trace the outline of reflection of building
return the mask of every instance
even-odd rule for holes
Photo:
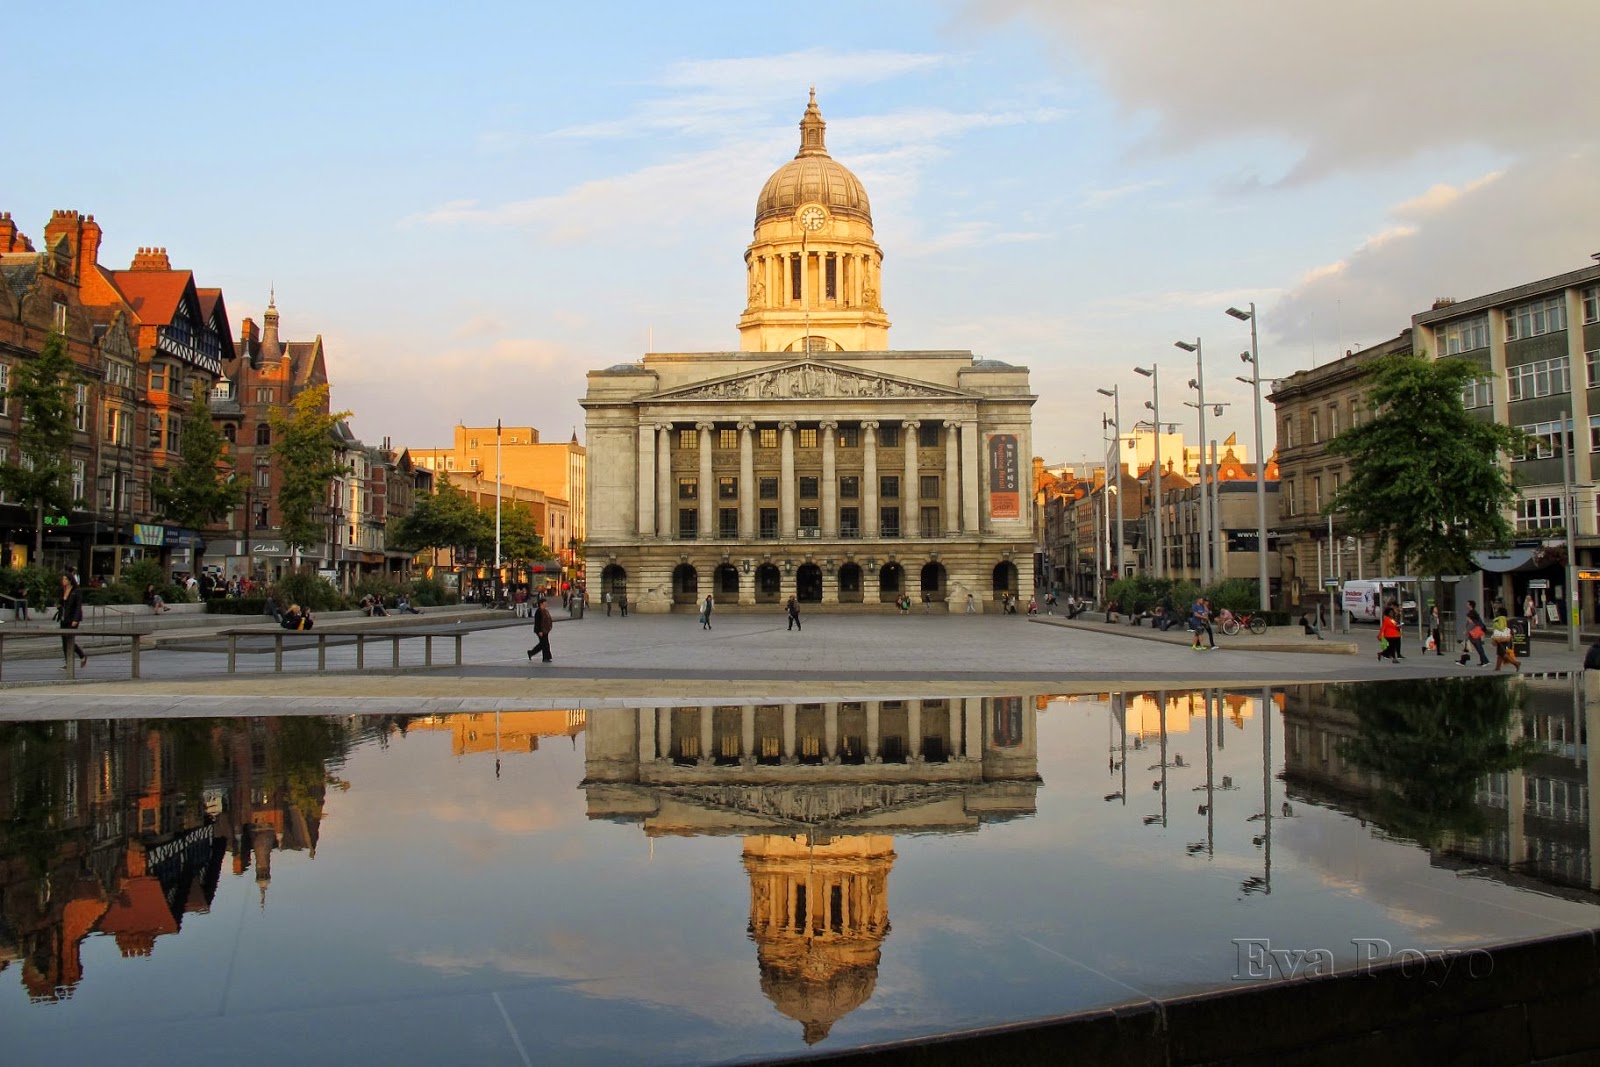
[[[892,833],[962,832],[1034,811],[1037,786],[1036,708],[1022,697],[960,699],[670,707],[591,711],[586,734],[586,790],[590,818],[637,822],[649,836],[742,836],[744,865],[751,881],[749,932],[756,944],[762,990],[784,1014],[801,1022],[808,1044],[824,1039],[835,1022],[871,998],[882,942],[889,932],[888,875],[895,860]]]
[[[711,595],[720,603],[752,605],[786,599],[880,610],[904,594],[936,604],[990,601],[1002,590],[1018,591],[1018,561],[1030,561],[1034,542],[1024,480],[1031,451],[1031,395],[1027,370],[959,351],[887,351],[889,322],[880,300],[882,253],[874,239],[871,209],[860,181],[826,152],[823,120],[813,98],[802,119],[800,152],[771,176],[757,199],[752,240],[745,253],[747,305],[738,323],[741,352],[647,353],[641,361],[589,372],[586,398],[589,481],[589,578],[647,611],[667,611]]]
[[[1532,759],[1516,770],[1486,774],[1478,782],[1475,799],[1483,820],[1480,833],[1446,832],[1431,859],[1440,866],[1470,865],[1481,875],[1515,883],[1535,879],[1547,893],[1552,885],[1586,891],[1600,891],[1600,879],[1593,864],[1600,822],[1591,817],[1590,804],[1600,776],[1587,750],[1588,712],[1568,681],[1552,682],[1521,680],[1523,699],[1520,709],[1514,702],[1509,729],[1510,739],[1526,739],[1536,749]],[[1295,793],[1319,799],[1330,797],[1352,804],[1363,818],[1374,818],[1374,801],[1386,788],[1382,777],[1355,764],[1346,755],[1346,747],[1361,734],[1356,710],[1330,699],[1333,685],[1297,686],[1285,709],[1285,780]]]
[[[540,738],[566,737],[575,739],[584,729],[588,713],[583,710],[541,710],[492,713],[469,713],[421,717],[411,720],[407,726],[410,731],[448,731],[452,737],[452,752],[458,756],[477,753],[538,751]]]

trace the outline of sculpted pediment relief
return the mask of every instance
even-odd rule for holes
[[[842,823],[864,816],[912,807],[951,796],[956,790],[948,784],[904,783],[835,783],[822,785],[776,787],[750,784],[692,785],[674,787],[667,792],[679,799],[696,805],[770,819],[787,824],[823,825]]]
[[[739,374],[657,394],[652,400],[733,400],[899,398],[968,398],[966,393],[910,379],[870,373],[821,361],[804,360],[772,368]]]

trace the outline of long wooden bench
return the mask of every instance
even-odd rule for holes
[[[260,626],[234,628],[220,631],[218,635],[227,638],[227,673],[236,673],[240,638],[272,638],[275,673],[282,673],[286,643],[291,650],[317,645],[317,671],[325,671],[327,646],[331,638],[341,644],[354,642],[356,650],[356,670],[365,668],[365,645],[369,640],[390,641],[392,645],[392,667],[400,668],[400,642],[409,638],[421,638],[424,643],[424,667],[433,667],[433,642],[435,638],[451,638],[454,642],[454,666],[462,665],[463,638],[468,633],[484,627],[482,623],[449,623],[403,627],[328,628],[307,630],[287,630],[281,627]]]
[[[37,641],[48,640],[59,644],[63,638],[102,638],[129,639],[131,647],[131,678],[137,679],[141,677],[140,656],[142,638],[153,632],[154,627],[133,625],[122,625],[114,628],[106,627],[82,626],[75,629],[36,629],[7,631],[4,627],[0,627],[0,679],[3,679],[5,645],[8,638],[14,643],[23,640]],[[69,680],[75,680],[77,669],[77,656],[66,657],[66,672]]]

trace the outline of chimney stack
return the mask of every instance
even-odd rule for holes
[[[133,258],[129,269],[133,271],[171,271],[171,265],[165,247],[140,247]]]
[[[85,276],[96,263],[103,234],[93,215],[83,215],[75,210],[57,210],[52,212],[52,216],[45,230],[45,247],[54,247],[61,237],[65,237],[72,254],[72,277],[78,284],[82,284]],[[0,234],[0,245],[5,241]]]

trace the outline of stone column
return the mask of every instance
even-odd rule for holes
[[[782,707],[782,730],[783,734],[782,745],[782,763],[787,764],[793,764],[795,760],[796,747],[797,713],[796,705],[792,703],[784,703]]]
[[[670,708],[662,707],[656,709],[659,752],[657,759],[666,760],[671,757],[672,735],[672,712]]]
[[[754,764],[758,754],[756,750],[755,719],[755,705],[746,704],[741,707],[741,763],[747,766]]]
[[[880,752],[880,701],[867,701],[865,705],[867,728],[866,744],[867,748],[867,763],[881,763]]]
[[[819,432],[823,437],[821,500],[821,537],[828,539],[837,538],[839,528],[836,465],[836,456],[835,452],[838,423],[834,421],[823,421],[819,427]]]
[[[964,698],[962,702],[964,706],[964,726],[963,755],[970,760],[981,760],[983,749],[982,714],[982,698]]]
[[[963,529],[971,535],[979,532],[980,499],[978,485],[979,444],[976,420],[969,419],[961,423],[961,456],[962,476],[961,480],[962,520]]]
[[[825,762],[831,764],[839,763],[838,752],[838,702],[829,702],[824,709],[825,721],[824,754]]]
[[[792,421],[780,422],[781,433],[780,498],[779,534],[781,538],[793,540],[796,536],[796,518],[795,447],[795,433],[796,423]]]
[[[657,720],[656,709],[642,707],[638,709],[639,745],[639,759],[641,763],[656,758],[657,748]]]
[[[659,457],[656,495],[657,517],[657,530],[662,538],[672,538],[675,532],[675,511],[676,491],[671,456],[673,427],[669,423],[658,426],[659,444],[658,453]]]
[[[753,437],[755,424],[750,421],[740,421],[738,425],[740,437],[740,480],[739,491],[740,521],[740,539],[746,541],[756,538],[756,487],[753,460]]]
[[[917,763],[922,762],[922,700],[908,700],[906,702],[908,718],[907,745],[908,762]]]
[[[901,535],[905,540],[919,536],[919,503],[920,499],[918,441],[919,421],[902,422],[903,443],[905,456],[901,493]]]
[[[876,431],[879,424],[875,421],[863,421],[861,425],[863,436],[863,467],[861,493],[861,536],[866,539],[879,537],[879,480],[877,462],[877,442]]]
[[[703,540],[716,538],[717,533],[713,525],[717,497],[713,474],[713,438],[714,424],[710,422],[697,422],[696,427],[699,432],[698,513],[698,537]]]
[[[708,765],[714,762],[714,746],[715,742],[713,726],[713,709],[709,706],[703,706],[699,709],[700,745],[700,757],[698,762],[702,765]]]
[[[959,422],[947,419],[943,424],[945,435],[945,488],[943,500],[943,529],[948,536],[961,532],[958,436]]]
[[[637,527],[640,538],[650,538],[656,535],[656,504],[655,500],[656,478],[656,428],[652,425],[640,425],[639,433],[637,492],[638,496]]]

